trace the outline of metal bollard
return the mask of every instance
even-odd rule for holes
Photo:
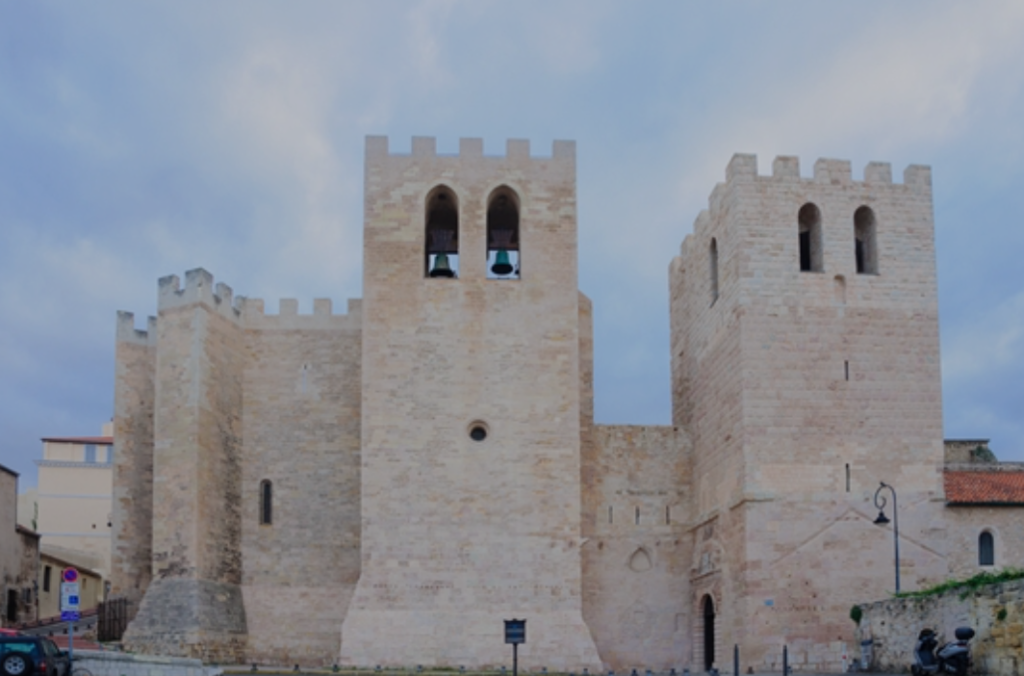
[[[739,657],[739,649],[738,644],[734,644],[733,664],[734,668],[733,672],[734,676],[740,676]]]
[[[783,676],[787,676],[791,673],[788,665],[788,646],[784,645],[783,654]]]

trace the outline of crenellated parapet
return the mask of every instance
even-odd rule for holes
[[[734,154],[726,169],[726,182],[758,180],[767,181],[804,181],[820,183],[841,184],[864,183],[878,185],[901,185],[893,183],[890,163],[882,162],[869,162],[865,168],[862,181],[853,180],[851,162],[847,160],[821,158],[815,161],[811,178],[803,178],[800,173],[799,158],[792,156],[777,156],[773,161],[771,175],[758,175],[757,155],[749,154]],[[904,172],[902,185],[913,191],[931,186],[931,168],[924,165],[909,165]]]
[[[412,137],[411,154],[391,153],[389,149],[389,140],[387,136],[366,136],[366,158],[368,162],[385,158],[424,158],[445,157],[463,159],[483,158],[490,159],[523,159],[575,161],[576,149],[575,141],[555,140],[552,145],[552,153],[550,157],[536,156],[531,155],[530,141],[523,139],[510,139],[506,141],[506,156],[484,155],[482,138],[459,138],[459,153],[455,155],[439,155],[436,151],[436,137]]]
[[[185,272],[185,283],[183,287],[180,278],[176,275],[170,275],[160,278],[158,282],[158,311],[163,312],[195,304],[204,304],[226,318],[237,322],[242,312],[235,306],[232,288],[223,283],[214,284],[213,274],[202,268],[196,268]]]
[[[347,312],[343,314],[334,313],[332,301],[328,299],[314,299],[312,314],[299,313],[299,300],[290,298],[280,299],[278,313],[274,314],[266,313],[264,299],[239,298],[236,304],[240,311],[243,324],[247,329],[262,330],[308,330],[325,329],[346,330],[359,329],[361,325],[361,313],[362,301],[358,299],[349,299],[347,303]]]
[[[215,283],[214,276],[203,268],[196,268],[185,273],[184,287],[178,275],[170,275],[160,278],[158,285],[158,306],[160,313],[194,304],[202,304],[244,328],[260,330],[287,329],[297,330],[314,329],[358,329],[361,324],[361,299],[349,299],[346,313],[334,313],[332,301],[328,299],[314,299],[312,314],[299,313],[299,300],[287,298],[279,300],[279,310],[277,314],[267,313],[265,300],[234,295],[232,288],[223,282]],[[134,332],[132,313],[119,313],[119,340],[155,340],[155,332]],[[155,326],[155,319],[151,318],[151,328]]]
[[[698,240],[709,236],[709,229],[725,208],[732,188],[743,184],[758,183],[765,189],[776,187],[814,192],[816,188],[839,187],[862,191],[867,194],[876,194],[881,191],[895,192],[904,198],[908,196],[918,196],[931,201],[931,167],[924,165],[909,165],[904,170],[902,183],[893,182],[891,164],[886,162],[869,162],[865,167],[862,181],[854,180],[850,160],[820,158],[814,163],[812,177],[801,177],[799,158],[792,156],[777,156],[772,163],[772,172],[768,175],[759,174],[756,154],[738,154],[733,155],[726,169],[726,182],[716,184],[709,198],[708,209],[701,211],[694,223],[693,233]],[[682,245],[681,254],[686,256],[686,237]]]
[[[157,318],[152,316],[148,317],[146,330],[135,329],[135,313],[124,311],[118,311],[117,318],[116,341],[151,347],[156,345],[157,331],[156,333]]]

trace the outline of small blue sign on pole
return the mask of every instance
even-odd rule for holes
[[[513,619],[511,620],[504,620],[505,630],[505,643],[513,645],[513,676],[518,676],[518,662],[517,655],[518,645],[526,642],[526,636],[525,631],[526,619],[521,620]]]
[[[506,644],[520,644],[526,642],[526,620],[521,620],[514,619],[510,620],[505,620],[505,640]]]
[[[80,613],[76,611],[61,611],[61,621],[78,621],[80,618]]]

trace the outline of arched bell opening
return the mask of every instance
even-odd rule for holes
[[[824,270],[823,261],[822,230],[820,209],[814,203],[805,203],[798,212],[799,256],[799,270],[805,272],[820,272]]]
[[[854,228],[855,262],[857,274],[878,274],[877,246],[876,241],[876,220],[873,210],[866,206],[862,206],[854,212]]]
[[[426,200],[425,246],[425,275],[430,278],[454,278],[458,276],[459,232],[459,215],[457,198],[452,190],[446,186],[440,185],[433,189]]]
[[[518,195],[508,186],[501,186],[493,191],[488,199],[487,218],[487,277],[491,279],[519,279],[521,275],[520,267],[521,263],[520,251],[519,214],[520,205]]]

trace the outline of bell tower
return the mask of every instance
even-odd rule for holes
[[[458,156],[437,156],[433,138],[414,138],[410,155],[390,154],[386,137],[367,137],[365,170],[364,303],[362,391],[362,574],[342,628],[341,660],[346,664],[496,667],[510,660],[502,635],[504,619],[527,618],[528,642],[520,647],[521,665],[566,670],[599,669],[602,664],[581,612],[579,312],[574,142],[555,141],[552,157],[532,157],[527,141],[509,141],[505,157],[484,156],[480,139],[462,139]],[[382,635],[403,637],[398,641],[380,641]]]

